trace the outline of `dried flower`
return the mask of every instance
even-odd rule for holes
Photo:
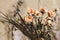
[[[34,14],[35,12],[36,11],[31,8],[29,8],[27,12],[29,14]]]
[[[27,12],[28,14],[32,13],[32,9],[30,7]]]
[[[55,13],[55,12],[51,10],[51,11],[48,12],[48,16],[53,17]]]
[[[35,16],[40,17],[41,17],[41,13],[40,12],[36,10],[35,15]]]
[[[32,16],[25,16],[24,18],[25,22],[32,22]]]
[[[32,10],[32,14],[35,14],[36,12],[36,10]]]
[[[40,12],[44,14],[45,13],[45,9],[43,8],[39,9],[39,13]]]

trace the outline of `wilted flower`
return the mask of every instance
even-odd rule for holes
[[[24,18],[25,22],[32,22],[32,16],[25,16]]]

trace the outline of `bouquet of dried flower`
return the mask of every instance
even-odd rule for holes
[[[18,3],[15,13],[16,14],[20,17],[16,20],[13,18],[14,19],[10,18],[4,14],[3,13],[1,13],[5,16],[1,18],[4,18],[6,22],[13,24],[15,26],[20,30],[27,36],[32,40],[54,40],[51,38],[55,38],[53,39],[56,40],[55,34],[53,32],[51,27],[53,27],[52,24],[54,21],[54,17],[55,11],[52,10],[47,12],[44,8],[39,9],[39,11],[31,9],[32,8],[28,9],[27,14],[29,14],[25,16],[24,19],[23,19],[19,13],[20,12],[19,5],[21,4]],[[16,16],[15,14],[14,17]],[[2,21],[2,20],[1,19],[1,21]]]

